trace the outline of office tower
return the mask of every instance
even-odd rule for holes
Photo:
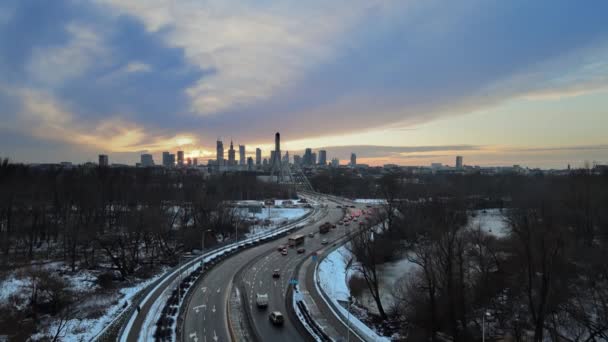
[[[319,153],[319,159],[318,164],[321,165],[326,165],[327,163],[327,157],[326,150],[320,150]]]
[[[247,166],[249,171],[252,171],[254,167],[254,161],[252,157],[248,157],[247,160]]]
[[[198,166],[198,158],[194,158],[192,159],[193,163],[194,166]]]
[[[270,160],[269,158],[271,164],[274,165],[276,151],[272,150],[274,151],[271,151],[270,158]]]
[[[316,165],[317,163],[317,154],[315,153],[311,153],[311,156],[310,165]]]
[[[170,167],[174,167],[176,162],[176,155],[174,154],[170,154],[169,157],[169,165]]]
[[[177,154],[177,160],[178,166],[183,166],[184,164],[184,151],[178,151]]]
[[[463,166],[463,157],[461,156],[457,156],[456,159],[456,168],[461,169]]]
[[[150,154],[142,154],[140,157],[140,163],[142,167],[149,167],[154,166],[153,156]]]
[[[239,163],[240,165],[244,165],[246,164],[245,149],[245,145],[239,145]]]
[[[256,159],[255,161],[256,165],[261,165],[262,159],[262,152],[260,148],[256,148]]]
[[[102,154],[99,155],[99,159],[98,163],[100,167],[101,166],[105,167],[109,166],[109,160],[108,155]]]
[[[231,140],[230,147],[228,154],[228,165],[230,166],[234,166],[236,163],[235,155],[235,151],[233,146],[233,142]]]
[[[224,162],[224,152],[223,143],[222,141],[218,139],[216,143],[216,162],[218,166],[219,167],[223,166]]]
[[[289,156],[289,152],[287,151],[284,156],[283,158],[283,162],[287,163],[288,165],[290,160]]]
[[[339,159],[337,158],[333,158],[331,161],[331,166],[334,167],[338,167],[339,165]]]
[[[171,154],[168,152],[163,152],[162,155],[162,164],[164,167],[168,167],[173,166],[171,163]]]
[[[312,164],[312,151],[310,148],[306,148],[305,151],[303,159],[303,164],[308,166]]]
[[[186,165],[188,166],[192,166],[192,160],[189,156],[186,160]]]
[[[355,167],[357,164],[356,158],[356,154],[355,153],[351,153],[350,161],[350,165],[351,167]]]
[[[296,165],[301,165],[302,161],[302,159],[300,155],[294,155],[293,159],[293,163]]]
[[[278,131],[275,135],[275,144],[274,155],[271,151],[271,157],[270,162],[273,167],[279,167],[281,162],[280,138],[280,134]]]
[[[267,166],[268,164],[268,160],[269,159],[265,158],[263,160],[263,166]]]

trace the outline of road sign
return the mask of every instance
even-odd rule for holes
[[[291,280],[290,278],[289,284],[294,285],[298,285],[298,280],[294,278],[292,278]]]

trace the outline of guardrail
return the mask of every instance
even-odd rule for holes
[[[122,313],[127,317],[121,317],[120,322],[122,323],[128,316],[129,319],[127,324],[122,324],[118,336],[118,340],[126,342],[128,333],[137,316],[135,308],[149,300],[151,295],[163,286],[169,287],[173,284],[165,284],[168,280],[179,273],[177,272],[192,271],[193,265],[205,259],[205,264],[209,262],[214,263],[216,257],[223,257],[244,247],[247,248],[266,240],[271,237],[286,233],[309,218],[316,211],[314,210],[294,222],[289,223],[284,227],[275,229],[270,232],[265,232],[249,238],[245,240],[222,246],[197,257],[189,261],[180,267],[169,272],[156,282],[146,288],[147,295],[135,305],[134,302],[129,310]],[[161,294],[157,300],[164,297]],[[166,291],[166,290],[163,291],[163,295]]]

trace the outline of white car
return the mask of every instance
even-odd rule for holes
[[[258,308],[266,308],[268,305],[269,300],[268,299],[268,294],[256,294],[256,304]]]

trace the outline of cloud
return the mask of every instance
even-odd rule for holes
[[[125,66],[124,71],[128,73],[149,72],[153,69],[150,65],[140,62],[131,62]]]

